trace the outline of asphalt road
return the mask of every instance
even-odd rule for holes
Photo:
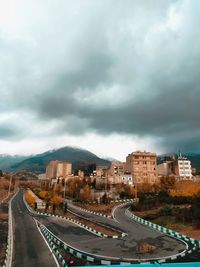
[[[57,266],[55,261],[51,253],[44,240],[39,232],[37,228],[34,220],[28,211],[23,201],[23,194],[21,189],[13,200],[12,203],[13,228],[14,242],[14,247],[13,256],[12,267],[53,267]]]
[[[62,219],[44,216],[36,216],[38,220],[42,223],[51,231],[68,244],[76,248],[85,252],[97,255],[101,257],[109,259],[110,258],[118,260],[126,260],[128,261],[138,259],[151,259],[169,256],[176,254],[184,250],[185,246],[182,242],[178,240],[151,229],[129,219],[125,214],[126,207],[121,207],[115,210],[115,218],[120,222],[117,222],[111,219],[102,217],[82,211],[71,205],[69,205],[70,209],[81,215],[81,216],[89,218],[95,221],[99,221],[106,225],[128,233],[128,236],[123,238],[115,239],[102,238],[94,235],[74,224]],[[137,253],[137,245],[140,243],[147,243],[156,247],[152,253]]]

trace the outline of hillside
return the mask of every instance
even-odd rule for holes
[[[0,170],[1,170],[5,171],[10,170],[12,165],[17,164],[26,159],[28,157],[26,156],[14,155],[14,156],[6,154],[0,154]]]
[[[20,162],[16,164],[12,165],[12,169],[15,170],[24,169],[28,171],[33,171],[44,172],[46,168],[46,166],[51,160],[55,160],[70,161],[73,165],[73,169],[77,170],[78,169],[87,165],[92,164],[104,165],[108,166],[110,162],[107,160],[102,159],[97,156],[89,151],[77,148],[69,147],[64,147],[62,148],[53,150],[40,154],[31,157]]]

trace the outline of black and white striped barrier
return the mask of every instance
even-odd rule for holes
[[[77,206],[75,207],[86,212],[97,215],[103,217],[111,218],[112,216],[106,214],[101,212],[97,212],[92,210],[88,210],[88,209]],[[134,199],[120,199],[118,200],[113,200],[109,202],[111,203],[130,203],[134,202]]]
[[[56,248],[55,244],[69,253],[80,259],[86,260],[86,261],[94,263],[100,265],[122,264],[129,264],[132,262],[121,262],[116,260],[106,259],[107,258],[103,259],[101,258],[96,255],[87,253],[74,248],[75,247],[70,246],[56,236],[48,229],[43,225],[41,223],[40,226],[42,232],[49,244],[51,244],[52,248],[55,249],[57,249]]]
[[[147,226],[153,229],[163,233],[170,236],[171,237],[178,239],[185,243],[186,247],[186,249],[182,252],[176,255],[175,255],[170,259],[174,260],[181,257],[185,257],[188,254],[190,254],[196,250],[200,248],[200,241],[198,240],[196,240],[185,235],[184,235],[172,230],[161,226],[148,221],[135,215],[127,209],[125,213],[126,213],[127,216],[135,221]],[[161,262],[163,261],[158,261]]]
[[[167,257],[156,258],[148,259],[141,259],[143,258],[137,259],[125,259],[124,257],[124,262],[122,259],[118,259],[113,257],[100,256],[95,254],[91,254],[77,249],[67,244],[55,235],[48,229],[43,225],[41,223],[40,226],[41,230],[49,244],[51,242],[51,246],[55,245],[54,249],[57,246],[62,249],[78,258],[83,259],[94,264],[99,265],[122,265],[127,264],[125,265],[136,263],[142,263],[140,264],[149,263],[162,263],[172,261],[176,259],[176,255],[171,256]]]
[[[100,237],[111,238],[115,239],[127,236],[127,234],[123,232],[117,235],[108,235],[96,230],[95,229],[84,224],[76,220],[69,218],[64,217],[66,216],[57,215],[46,213],[34,211],[28,204],[25,199],[24,197],[23,199],[25,204],[30,213],[46,216],[60,218],[64,219],[78,225],[79,226],[84,229]]]
[[[100,237],[111,238],[116,239],[127,236],[127,234],[123,232],[117,235],[108,235],[96,230],[93,228],[86,225],[82,223],[77,220],[71,219],[72,218],[67,218],[64,216],[51,214],[47,213],[39,212],[35,211],[29,206],[24,197],[23,198],[24,202],[27,208],[31,213],[41,215],[48,216],[52,217],[61,218],[74,223],[75,224],[76,224],[82,228]]]
[[[103,217],[111,218],[112,217],[104,213],[98,212],[91,210],[86,209],[78,206],[75,207],[83,211],[93,214]]]
[[[62,266],[67,267],[68,267],[68,266],[65,260],[62,255],[61,255],[59,251],[58,246],[55,245],[55,243],[52,238],[49,238],[49,236],[46,231],[42,230],[44,229],[44,225],[43,227],[37,220],[35,220],[37,225],[38,228],[39,226],[39,230],[41,234],[42,234],[48,243],[54,254],[62,265]]]
[[[107,225],[104,225],[103,223],[96,221],[95,221],[96,224],[101,226],[103,227],[107,227],[105,228],[111,229],[111,230],[119,233],[116,238],[124,237],[128,235],[127,234],[123,232],[119,231],[119,230]],[[72,214],[85,220],[87,220],[93,223],[94,223],[94,221],[89,218],[86,218],[82,215],[78,214],[75,212],[69,209],[68,208],[68,212],[70,212]],[[108,236],[108,238],[112,238],[114,237]]]
[[[124,233],[120,233],[119,235],[108,235],[96,230],[95,229],[84,224],[76,220],[70,218],[66,218],[65,216],[56,215],[47,213],[37,212],[37,214],[47,216],[59,218],[66,219],[68,221],[72,222],[76,224],[82,228],[96,235],[101,237],[117,239],[118,238],[124,237],[128,234]]]
[[[115,200],[111,200],[110,203],[130,203],[134,202],[134,199],[119,199]]]
[[[108,203],[115,203],[130,202],[134,202],[134,199],[130,198],[132,199],[120,199],[112,200]],[[98,202],[96,201],[91,201],[87,202],[81,202],[84,204],[98,204]]]

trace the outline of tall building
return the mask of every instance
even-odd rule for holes
[[[138,151],[137,151],[130,154],[126,157],[126,162],[125,167],[126,171],[130,173],[132,175],[133,179],[133,183],[155,183],[157,180],[157,169],[156,154],[154,153],[143,151],[144,152]]]
[[[69,162],[63,162],[59,161],[57,164],[57,168],[56,177],[58,178],[62,177],[60,178],[65,178],[70,175],[72,174],[72,164]]]
[[[180,154],[177,160],[175,161],[174,166],[175,174],[181,179],[192,179],[192,170],[191,161],[189,160],[185,157],[184,157]]]
[[[106,170],[105,175],[109,184],[119,184],[119,183],[132,185],[132,175],[129,173],[128,175],[125,171],[125,163],[117,161],[112,161],[110,167]]]
[[[46,175],[47,179],[49,179],[56,178],[57,166],[57,162],[59,161],[55,160],[54,161],[50,161],[46,168]]]
[[[117,175],[124,174],[124,163],[122,162],[116,161],[112,161],[110,166],[111,167],[107,168],[106,173],[111,176],[115,176]]]
[[[58,178],[66,178],[67,176],[72,174],[72,164],[69,162],[67,162],[55,160],[54,161],[50,161],[46,168],[46,175],[47,179]]]
[[[168,161],[164,162],[160,164],[157,165],[157,171],[158,175],[163,175],[165,176],[170,175],[174,173],[174,162],[172,161]]]

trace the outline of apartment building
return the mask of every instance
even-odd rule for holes
[[[170,175],[174,173],[174,163],[172,160],[171,162],[169,161],[165,162],[164,162],[157,165],[157,171],[158,175],[163,176],[165,176]]]
[[[57,168],[57,162],[59,161],[55,160],[54,161],[50,161],[46,168],[46,178],[49,179],[56,178]]]
[[[66,177],[71,175],[72,173],[72,164],[70,162],[54,160],[55,161],[50,161],[46,168],[46,175],[47,179],[62,178],[66,178]]]
[[[157,157],[155,153],[148,152],[144,151],[137,151],[128,155],[126,158],[125,170],[132,175],[133,179],[133,183],[153,183],[157,182],[157,164],[156,159]]]
[[[180,154],[177,160],[175,161],[174,166],[175,175],[177,175],[180,179],[181,180],[188,179],[192,179],[192,170],[191,161],[189,160],[185,157],[184,157]]]

